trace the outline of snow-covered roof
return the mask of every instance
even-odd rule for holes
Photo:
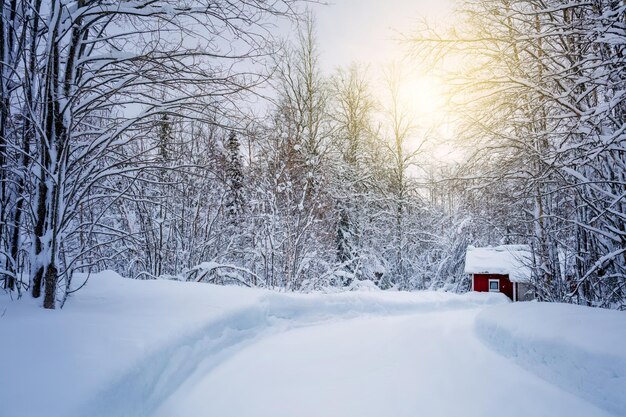
[[[480,247],[468,246],[466,254],[465,267],[465,273],[474,274],[486,273],[487,274],[507,274],[512,282],[522,282],[529,281],[531,277],[531,267],[532,260],[530,247],[527,245],[503,245],[492,247]]]

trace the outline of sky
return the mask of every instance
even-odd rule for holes
[[[326,76],[332,75],[339,67],[345,68],[356,62],[369,80],[369,86],[374,96],[384,107],[389,91],[386,86],[385,73],[393,65],[400,70],[400,98],[403,108],[408,111],[416,128],[409,141],[409,149],[427,148],[432,161],[456,164],[462,157],[454,144],[453,131],[446,105],[445,86],[441,79],[427,69],[421,67],[416,60],[410,58],[407,44],[400,41],[402,37],[417,31],[424,19],[432,26],[447,26],[453,19],[455,0],[319,0],[327,5],[317,4],[310,7],[314,15],[316,45],[321,72]],[[276,29],[281,32],[283,38],[297,42],[297,28],[292,25],[279,24]],[[421,146],[425,140],[428,146]]]
[[[355,62],[375,67],[383,65],[400,58],[404,49],[397,40],[401,34],[411,32],[422,18],[435,21],[450,18],[454,0],[333,0],[328,6],[316,6],[315,10],[321,62],[324,70],[332,70],[338,66],[345,66]]]
[[[365,67],[375,93],[381,99],[385,95],[383,70],[395,62],[402,71],[401,94],[416,123],[421,128],[411,140],[417,148],[424,139],[425,131],[437,139],[429,139],[432,156],[441,162],[457,162],[461,157],[459,151],[454,149],[449,122],[449,116],[446,110],[444,88],[440,79],[419,66],[417,62],[408,58],[407,45],[399,41],[401,37],[415,31],[424,19],[431,25],[446,25],[453,19],[454,0],[333,0],[328,6],[318,6],[314,8],[320,62],[323,73],[330,74],[338,67],[345,67],[355,62]]]

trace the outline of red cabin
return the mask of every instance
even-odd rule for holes
[[[530,288],[531,268],[531,259],[530,248],[525,245],[500,245],[502,246],[477,248],[472,246],[468,247],[466,252],[465,273],[470,274],[472,285],[472,291],[483,292],[500,292],[508,296],[513,301],[532,299]]]

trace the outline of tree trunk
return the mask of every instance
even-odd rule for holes
[[[55,309],[56,295],[56,288],[58,273],[55,263],[51,263],[48,267],[45,276],[45,293],[43,307],[47,309]]]

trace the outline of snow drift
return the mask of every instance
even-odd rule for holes
[[[626,415],[626,316],[624,312],[557,303],[517,303],[488,307],[479,313],[476,320],[476,327],[479,337],[492,348],[520,365],[568,391],[585,399],[603,409],[621,416]]]

